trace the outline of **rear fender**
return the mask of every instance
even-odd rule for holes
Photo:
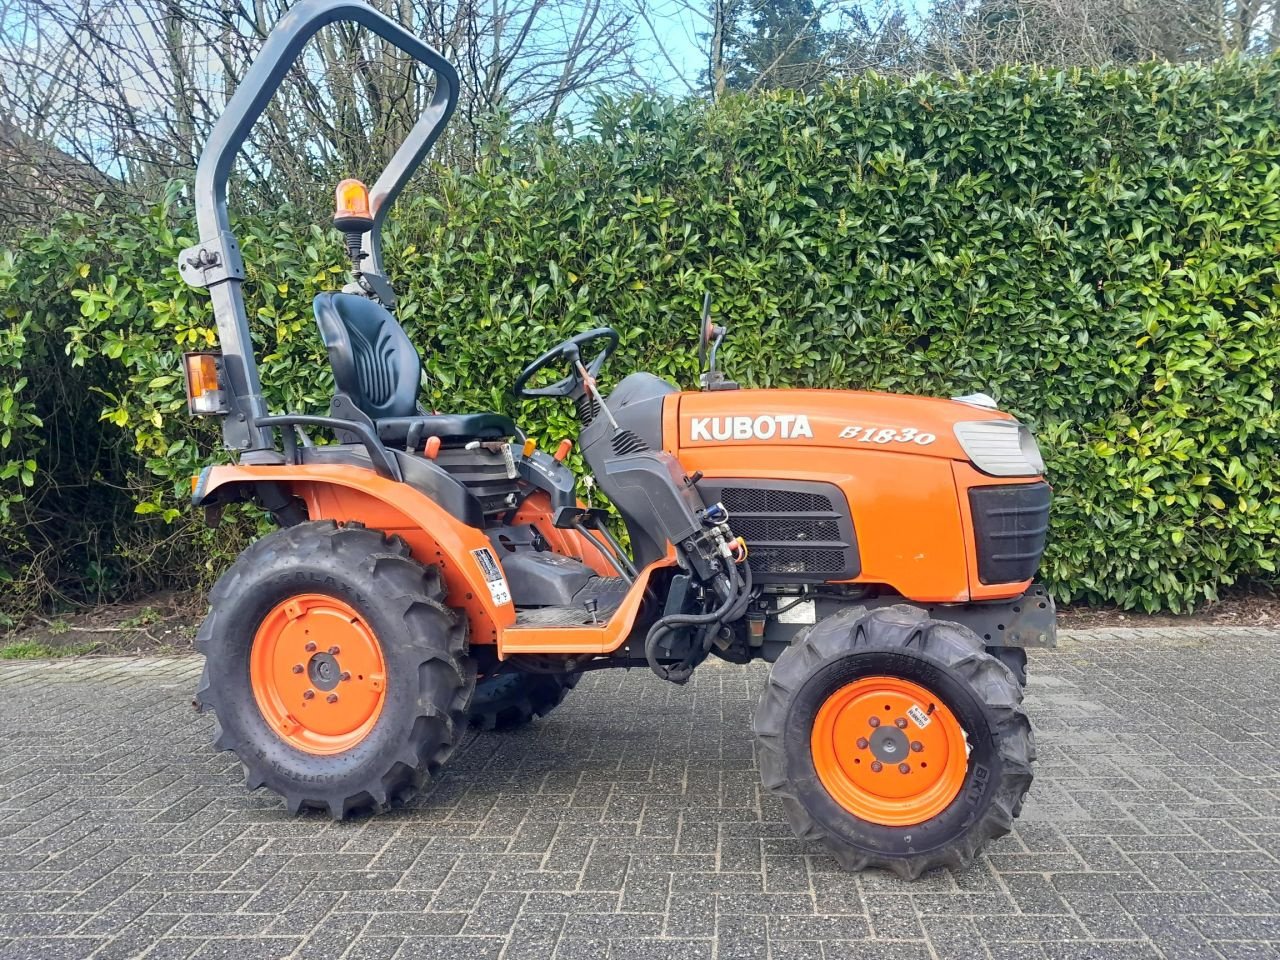
[[[357,521],[372,529],[404,538],[416,560],[439,568],[447,588],[447,604],[466,613],[470,624],[470,643],[495,644],[502,629],[516,620],[505,578],[491,583],[480,566],[477,554],[483,550],[493,556],[492,547],[482,531],[462,523],[427,496],[409,485],[382,477],[368,469],[339,463],[284,466],[231,465],[206,467],[196,479],[192,499],[197,506],[246,500],[262,485],[276,497],[283,491],[304,501],[309,520],[330,519],[341,523]]]

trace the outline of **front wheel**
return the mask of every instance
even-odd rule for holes
[[[378,812],[415,791],[451,754],[465,732],[476,668],[467,653],[466,620],[443,604],[444,586],[438,571],[414,561],[405,542],[356,525],[339,526],[328,521],[305,523],[277,531],[250,546],[219,581],[210,594],[210,611],[195,641],[206,661],[196,703],[216,713],[215,748],[234,752],[244,766],[249,788],[264,786],[284,797],[290,812],[320,808],[338,820],[354,813]]]
[[[798,837],[821,845],[850,870],[879,867],[911,879],[936,866],[963,867],[991,840],[1008,833],[1032,780],[1033,740],[1018,681],[1004,664],[986,652],[978,635],[958,624],[930,619],[920,608],[899,605],[874,609],[851,607],[807,629],[777,660],[755,718],[764,786],[780,798]]]

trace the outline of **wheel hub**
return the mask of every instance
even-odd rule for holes
[[[887,826],[908,826],[926,821],[944,811],[960,792],[967,770],[967,740],[964,730],[946,705],[925,687],[898,677],[864,677],[834,691],[818,710],[810,740],[815,771],[826,790],[845,810],[863,820]]]
[[[320,690],[326,691],[331,690],[338,685],[341,672],[339,668],[338,661],[333,655],[326,653],[316,653],[310,659],[307,670],[310,679],[313,686]]]
[[[910,744],[905,734],[895,727],[886,728],[881,726],[870,736],[869,749],[876,758],[885,763],[898,763],[905,759],[910,749]]]
[[[277,605],[262,621],[255,635],[250,660],[250,677],[255,699],[265,720],[276,734],[296,749],[315,754],[335,754],[352,748],[366,737],[378,719],[385,695],[385,664],[379,642],[363,619],[351,606],[335,598],[314,594],[294,596]]]

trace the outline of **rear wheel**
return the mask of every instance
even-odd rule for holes
[[[859,607],[847,609],[809,628],[777,660],[755,718],[763,784],[781,799],[797,835],[822,845],[850,870],[879,866],[911,879],[938,865],[963,866],[990,840],[1008,833],[1032,778],[1033,742],[1019,684],[1004,665],[985,652],[981,639],[964,626],[930,619],[918,608],[902,605],[869,610]]]
[[[471,722],[476,728],[484,730],[505,730],[522,726],[548,713],[563,701],[569,690],[576,686],[581,676],[580,672],[557,674],[526,673],[513,670],[479,678],[471,708]]]
[[[324,809],[337,819],[360,812],[376,812],[411,794],[449,757],[465,731],[475,669],[467,653],[465,620],[443,605],[444,587],[438,571],[415,562],[404,542],[355,525],[342,527],[328,521],[302,524],[270,534],[247,549],[213,588],[210,611],[195,642],[207,660],[196,702],[216,714],[215,747],[236,753],[245,768],[248,787],[265,786],[284,797],[290,810]]]

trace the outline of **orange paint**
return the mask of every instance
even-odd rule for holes
[[[1013,597],[1025,592],[1031,581],[983,586],[979,581],[968,495],[971,486],[1029,482],[1032,478],[992,478],[970,466],[952,432],[955,422],[1011,417],[947,400],[849,391],[800,390],[784,391],[745,390],[672,394],[663,403],[663,448],[677,456],[687,473],[701,472],[707,479],[784,480],[833,483],[845,493],[858,541],[862,569],[852,582],[884,585],[917,603],[949,603]],[[207,471],[207,493],[225,484],[282,483],[305,502],[309,518],[354,521],[405,540],[418,561],[438,567],[448,588],[446,602],[467,615],[473,644],[497,644],[502,658],[514,653],[609,653],[624,644],[639,613],[644,590],[654,569],[674,562],[672,554],[641,572],[638,582],[607,624],[567,627],[516,626],[512,603],[496,604],[471,551],[492,547],[483,531],[466,526],[421,492],[355,465],[219,466]],[[602,576],[617,575],[608,558],[610,548],[577,532],[554,527],[549,496],[539,490],[523,501],[512,522],[534,525],[555,552],[581,560]]]
[[[1026,477],[993,477],[982,473],[967,462],[954,462],[952,466],[966,550],[967,573],[970,585],[970,592],[973,600],[1003,599],[1020,595],[1028,589],[1033,581],[1029,579],[1015,583],[987,585],[982,583],[979,576],[975,536],[969,494],[970,487],[1015,484],[1026,484],[1037,479]]]
[[[264,618],[255,634],[249,662],[251,688],[263,717],[276,734],[294,748],[314,755],[330,755],[345,752],[360,743],[376,725],[386,693],[386,668],[380,644],[369,627],[352,607],[336,598],[315,594],[301,594],[282,601]]]
[[[351,465],[313,465],[217,466],[210,468],[205,488],[207,494],[226,484],[276,481],[286,484],[294,495],[304,500],[311,520],[359,521],[369,528],[403,537],[417,561],[438,567],[448,589],[446,603],[468,615],[471,644],[496,644],[500,629],[516,619],[513,604],[495,605],[482,572],[471,554],[472,549],[493,548],[482,531],[463,524],[428,497],[408,485],[379,476],[371,470]]]
[[[543,627],[514,625],[503,629],[499,643],[499,653],[502,658],[519,653],[554,653],[601,654],[613,652],[621,646],[629,635],[642,605],[649,580],[655,570],[675,565],[674,552],[642,569],[622,603],[609,619],[597,625]]]
[[[800,390],[779,391],[743,390],[675,394],[667,398],[663,409],[664,447],[677,456],[687,472],[701,471],[707,479],[774,479],[832,483],[842,489],[850,507],[863,568],[851,582],[884,584],[918,603],[945,603],[1011,597],[1024,592],[1029,582],[983,586],[978,583],[971,522],[967,518],[967,486],[978,483],[1028,483],[1032,478],[989,478],[973,469],[952,433],[955,422],[1012,417],[948,400],[850,391]],[[861,438],[887,436],[887,430],[896,438],[880,442]]]
[[[960,792],[967,770],[966,734],[950,710],[926,688],[901,678],[876,676],[859,679],[833,692],[818,711],[811,733],[812,758],[818,778],[832,798],[856,818],[886,826],[909,826],[929,820],[944,811]]]
[[[707,447],[737,449],[741,455],[744,447],[767,445],[775,457],[791,455],[788,448],[821,449],[835,451],[887,449],[940,459],[968,459],[952,433],[955,422],[1012,418],[1007,414],[974,407],[945,399],[867,392],[811,389],[807,390],[749,390],[682,393],[668,397],[663,411],[673,400],[679,403],[679,449]],[[875,440],[884,430],[895,434],[895,439]]]
[[[513,523],[517,525],[532,524],[548,543],[554,552],[580,560],[585,563],[601,576],[616,576],[617,572],[605,555],[601,544],[594,543],[574,529],[558,528],[554,526],[549,494],[544,491],[538,491],[528,497],[516,512]]]

